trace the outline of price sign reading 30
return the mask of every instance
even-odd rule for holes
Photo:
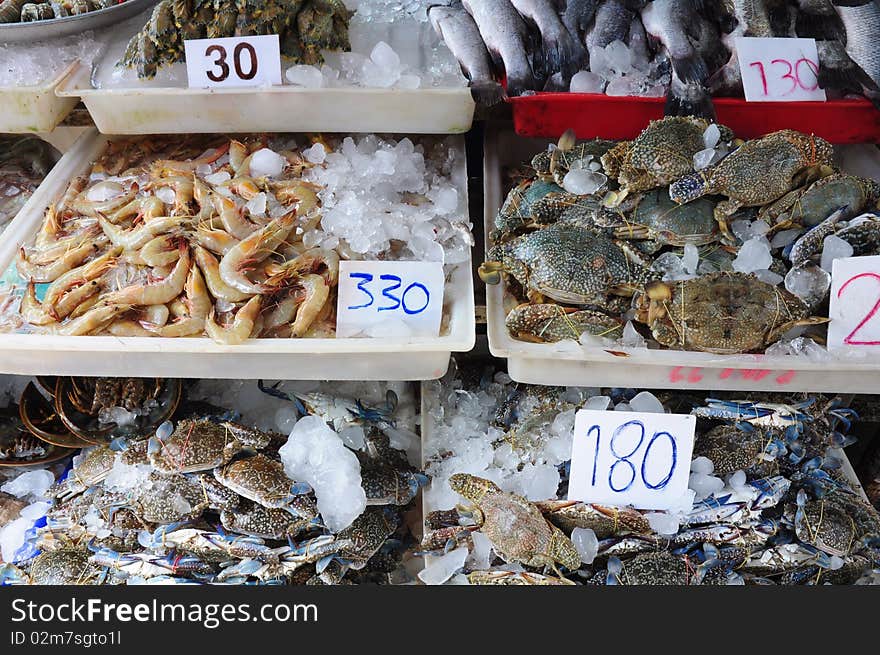
[[[445,277],[442,264],[437,262],[342,261],[339,271],[336,335],[341,338],[359,336],[422,336],[435,337],[439,334],[442,312]]]
[[[802,38],[768,38],[738,37],[735,42],[746,101],[752,102],[773,101],[826,101],[826,94],[818,83],[819,62],[815,40]]]
[[[687,489],[693,448],[696,418],[691,415],[606,411],[580,410],[576,415],[568,499],[617,506],[631,505],[641,509],[667,509],[678,506]]]
[[[259,36],[188,40],[184,42],[189,87],[194,88],[231,87],[256,87],[282,84],[279,40],[278,35]]]

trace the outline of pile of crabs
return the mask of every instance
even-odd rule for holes
[[[691,117],[669,117],[650,123],[633,141],[617,142],[598,140],[577,143],[570,132],[531,160],[531,165],[512,171],[510,192],[496,217],[489,251],[479,273],[488,285],[507,277],[506,325],[513,338],[548,343],[572,338],[586,344],[623,340],[624,345],[634,345],[646,337],[665,347],[727,354],[763,351],[783,337],[825,340],[820,325],[826,322],[831,263],[835,257],[880,254],[880,215],[875,214],[880,188],[874,181],[839,171],[834,162],[832,146],[821,138],[786,129],[743,143],[727,127]]]
[[[843,458],[838,448],[853,441],[845,434],[855,415],[835,397],[771,394],[758,402],[665,392],[651,393],[620,389],[608,390],[536,386],[511,383],[506,374],[485,370],[445,379],[428,401],[435,424],[425,431],[426,472],[433,478],[425,496],[425,534],[422,546],[431,559],[421,577],[435,583],[521,585],[546,584],[866,584],[880,580],[880,517],[853,481],[842,472]],[[630,410],[647,402],[656,404],[656,410],[696,414],[697,426],[689,489],[678,510],[654,512],[566,500],[570,466],[571,438],[567,440],[568,455],[554,441],[572,426],[578,408]],[[558,467],[558,488],[547,497],[540,485],[527,485],[529,498],[517,492],[520,472],[549,465]],[[485,454],[476,454],[476,441],[442,435],[447,427],[456,427],[492,445]]]
[[[96,409],[93,419],[60,402],[52,404],[31,384],[21,402],[22,431],[37,428],[31,438],[58,441],[64,426],[71,426],[67,440],[83,439],[93,444],[76,453],[66,471],[46,493],[51,501],[43,526],[30,530],[12,562],[0,565],[0,582],[39,584],[254,583],[265,584],[387,584],[404,573],[407,550],[413,545],[405,515],[426,478],[409,464],[405,453],[392,447],[388,433],[395,429],[396,395],[389,390],[384,406],[371,406],[352,398],[315,391],[291,395],[260,383],[260,389],[290,406],[292,415],[312,416],[337,430],[358,426],[364,443],[344,446],[359,463],[365,509],[340,529],[331,530],[320,509],[320,490],[287,475],[280,451],[288,441],[288,435],[259,429],[241,422],[238,412],[187,398],[188,383],[172,382],[177,396],[156,398],[152,385],[131,380],[92,379],[93,397],[79,409]],[[61,379],[55,388],[67,398],[84,381]],[[142,389],[140,396],[121,392]],[[35,394],[47,401],[39,407]],[[120,409],[131,408],[128,419]]]

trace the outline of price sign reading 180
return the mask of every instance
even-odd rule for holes
[[[188,40],[184,42],[189,87],[193,88],[265,86],[282,84],[279,42],[278,35]]]
[[[442,263],[434,262],[340,261],[337,312],[337,337],[368,336],[438,336],[442,314],[445,278]]]
[[[696,418],[691,415],[607,411],[581,410],[576,415],[568,499],[619,506],[629,505],[642,509],[668,509],[678,505],[688,486]]]
[[[815,40],[802,38],[768,38],[738,37],[735,42],[746,101],[752,102],[771,101],[826,101],[825,91],[818,86],[819,62]]]

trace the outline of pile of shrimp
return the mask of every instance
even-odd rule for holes
[[[279,175],[256,177],[251,175],[254,154],[270,145],[268,137],[177,136],[113,140],[88,175],[73,179],[60,201],[49,207],[33,243],[20,249],[15,263],[24,288],[17,316],[27,331],[64,335],[93,335],[181,337],[206,336],[221,344],[240,344],[249,338],[331,336],[335,327],[334,300],[340,259],[337,251],[303,246],[302,237],[321,221],[317,186],[300,179],[308,166],[292,138],[275,146],[281,159]]]

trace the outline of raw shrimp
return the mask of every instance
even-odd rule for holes
[[[217,343],[228,345],[239,345],[249,338],[252,333],[261,308],[262,296],[255,296],[239,309],[234,318],[231,327],[222,327],[214,321],[215,312],[212,308],[205,325],[208,335]]]
[[[245,270],[252,268],[261,262],[273,252],[287,237],[293,228],[296,218],[296,212],[290,212],[274,220],[239,243],[224,255],[220,263],[220,276],[226,284],[244,293],[262,293],[262,286],[250,281],[245,274]]]
[[[167,303],[177,297],[183,290],[191,265],[191,259],[188,247],[184,244],[180,245],[180,257],[169,275],[158,281],[141,285],[132,285],[107,295],[104,299],[110,303],[124,303],[132,305],[151,305]]]
[[[196,246],[194,253],[195,260],[205,278],[206,283],[212,295],[216,298],[231,302],[238,302],[246,300],[253,294],[249,294],[243,293],[225,284],[220,276],[219,263],[215,257],[206,249],[201,246]]]
[[[140,324],[146,329],[160,337],[183,337],[201,333],[205,328],[205,322],[212,305],[204,280],[198,266],[192,266],[187,279],[185,287],[186,298],[184,302],[187,306],[188,314],[181,318],[163,326],[156,326],[145,321]]]
[[[99,224],[104,233],[115,246],[120,246],[127,250],[139,250],[155,237],[177,226],[187,224],[179,217],[165,217],[152,220],[135,229],[128,230],[117,227],[105,219],[99,218]]]

